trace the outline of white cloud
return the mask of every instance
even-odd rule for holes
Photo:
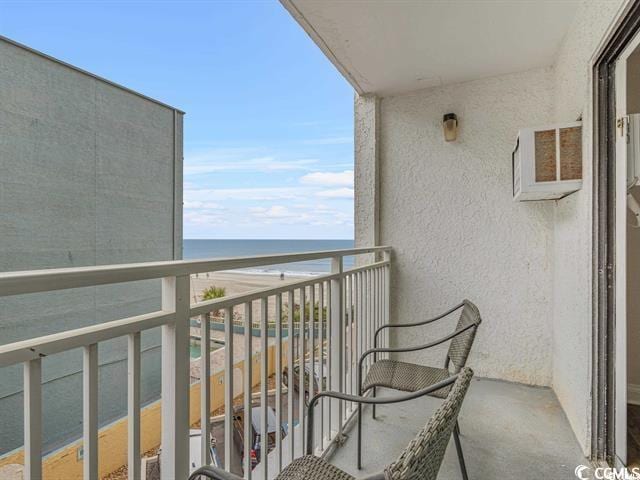
[[[330,198],[354,198],[354,188],[340,188],[338,189],[323,190],[316,193],[317,197]]]
[[[224,225],[228,223],[226,216],[220,213],[214,213],[194,211],[185,211],[183,217],[183,219],[186,227],[191,226],[209,226]]]
[[[346,170],[342,172],[315,172],[304,175],[300,178],[301,183],[310,185],[329,186],[344,186],[351,187],[354,183],[354,170]]]
[[[256,207],[249,208],[249,212],[253,218],[252,222],[256,224],[275,225],[273,224],[294,225],[306,225],[315,226],[326,225],[330,226],[341,225],[352,223],[352,212],[348,210],[332,208],[320,204],[316,205],[308,205],[305,209],[297,208],[292,210],[285,206],[281,205],[276,205]]]
[[[300,215],[299,214],[291,212],[287,207],[279,205],[274,205],[268,208],[262,207],[256,207],[249,209],[254,215],[259,216],[270,218],[292,218]]]
[[[189,200],[183,202],[184,209],[196,209],[209,210],[222,209],[225,208],[216,203],[197,201],[187,201]]]
[[[302,199],[309,194],[307,189],[299,187],[260,187],[256,188],[236,188],[206,189],[208,188],[184,190],[185,201],[193,202],[200,201],[202,202],[215,201],[221,202],[229,200],[247,200],[258,201]]]
[[[285,171],[300,171],[309,170],[313,164],[317,163],[316,159],[278,160],[272,156],[244,159],[239,156],[235,157],[224,154],[220,154],[217,150],[212,152],[195,154],[185,156],[184,169],[184,175],[189,176],[228,171],[264,172]]]

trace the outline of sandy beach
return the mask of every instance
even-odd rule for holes
[[[298,281],[311,279],[314,277],[287,275],[283,280],[277,275],[248,274],[233,272],[214,272],[216,273],[200,274],[191,278],[191,302],[200,302],[204,290],[212,286],[226,288],[225,297],[272,287],[283,286]],[[271,296],[268,301],[268,314],[270,319],[274,319],[275,307],[275,297]],[[254,323],[259,321],[259,314],[260,300],[253,301],[253,317]],[[234,308],[234,316],[241,319],[244,309],[243,305],[239,305]],[[301,303],[299,299],[299,293],[296,289],[295,294],[297,304]],[[316,304],[319,299],[319,289],[316,285]],[[283,304],[287,303],[286,294],[283,298]]]
[[[246,273],[230,272],[213,272],[213,273],[193,275],[191,278],[191,299],[196,302],[201,300],[201,295],[204,289],[214,286],[226,288],[226,295],[229,296],[270,287],[276,287],[291,282],[299,280],[309,279],[311,277],[305,276],[298,276],[288,275],[282,280],[279,275],[263,275]]]

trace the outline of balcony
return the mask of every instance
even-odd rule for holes
[[[249,478],[271,478],[304,450],[305,408],[299,408],[309,396],[324,388],[356,394],[356,371],[359,355],[373,346],[373,331],[389,320],[392,263],[390,247],[356,249],[245,258],[166,262],[6,273],[0,274],[0,292],[5,296],[129,282],[147,279],[162,279],[162,310],[142,315],[0,346],[0,366],[24,365],[24,478],[55,477],[55,465],[42,455],[42,365],[47,356],[77,348],[83,348],[83,401],[82,472],[77,478],[94,479],[108,475],[119,460],[103,458],[108,426],[98,425],[98,351],[102,342],[119,337],[128,337],[128,400],[126,454],[118,463],[128,464],[128,479],[146,478],[142,466],[141,432],[144,414],[140,399],[141,363],[141,332],[162,326],[162,365],[160,473],[162,479],[186,478],[197,457],[200,463],[221,462],[226,469]],[[535,478],[570,478],[576,466],[585,461],[557,399],[550,389],[478,378],[473,383],[461,415],[462,439],[470,473],[475,478],[498,478],[535,471]],[[315,416],[316,452],[352,474],[374,473],[394,459],[434,410],[439,400],[425,398],[398,405],[381,407],[375,421],[365,408],[364,439],[364,471],[355,471],[355,440],[350,439],[355,410],[348,402],[327,401],[318,405]],[[283,284],[279,286],[189,305],[190,277],[199,273],[315,259],[332,258],[332,273]],[[454,450],[449,449],[440,478],[461,478]],[[198,363],[190,362],[189,331],[199,330],[202,351]],[[261,437],[270,439],[255,459],[241,452],[253,452],[251,422]],[[218,329],[224,330],[224,347],[212,352],[213,311],[219,319]],[[203,426],[197,456],[189,448],[189,429]],[[238,411],[260,411],[254,421],[234,426]],[[364,256],[353,269],[343,270],[344,256]],[[275,425],[282,425],[282,434],[270,435],[272,428],[269,411],[275,415]],[[217,439],[218,454],[212,460],[211,435]],[[299,375],[301,362],[308,374]],[[388,335],[381,340],[389,346]]]

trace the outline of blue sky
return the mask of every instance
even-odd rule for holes
[[[353,90],[277,1],[96,2],[68,1],[37,2],[0,0],[0,33],[8,37],[186,111],[185,134],[184,238],[353,238]]]

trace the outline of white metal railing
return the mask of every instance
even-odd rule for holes
[[[161,474],[164,479],[187,478],[189,469],[189,414],[190,362],[189,341],[190,317],[201,317],[200,414],[202,432],[201,458],[204,463],[211,463],[209,444],[211,404],[210,314],[215,311],[223,311],[225,328],[224,399],[224,447],[225,469],[230,469],[235,452],[233,434],[234,392],[233,377],[234,365],[233,342],[234,310],[241,309],[244,325],[244,365],[242,399],[245,414],[244,429],[244,476],[249,479],[257,474],[264,479],[271,477],[304,451],[306,410],[305,399],[326,388],[347,393],[357,393],[357,367],[359,355],[373,346],[374,329],[389,321],[390,250],[389,246],[304,253],[192,261],[176,261],[0,273],[0,296],[6,296],[162,278],[162,307],[158,311],[0,346],[0,367],[23,363],[24,372],[24,450],[25,478],[42,478],[42,357],[83,347],[83,470],[85,479],[98,479],[98,347],[101,342],[120,337],[128,337],[128,474],[130,479],[140,479],[140,421],[141,331],[162,326],[161,446]],[[312,260],[331,258],[331,273],[266,289],[193,304],[189,303],[191,274]],[[340,441],[344,425],[355,412],[354,406],[337,400],[322,400],[314,417],[317,452],[322,453]],[[250,449],[253,376],[252,365],[256,353],[260,359],[260,432],[263,442],[258,467],[252,472]],[[276,330],[273,344],[276,426],[287,425],[287,436],[276,435],[275,445],[269,445],[268,426],[269,328]],[[345,271],[343,257],[373,253],[383,259]],[[253,347],[252,328],[256,315],[259,319],[261,335],[259,349]],[[285,394],[282,387],[285,368],[289,377]],[[283,337],[283,325],[288,335]]]

